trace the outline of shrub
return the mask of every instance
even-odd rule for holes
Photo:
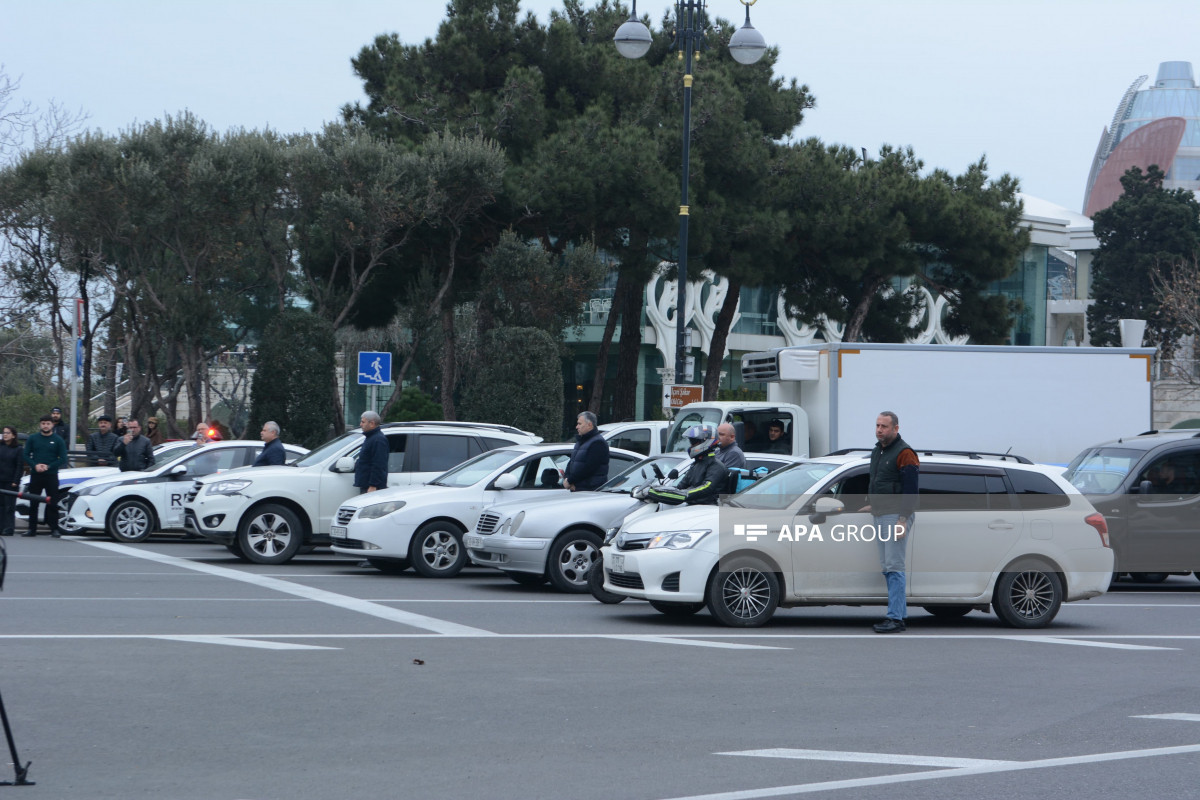
[[[561,436],[564,397],[558,346],[547,332],[536,328],[500,327],[485,333],[459,407],[460,417],[465,420],[506,424],[536,433],[548,441],[557,441]]]
[[[257,433],[264,422],[272,420],[280,424],[282,440],[313,448],[327,440],[336,414],[333,391],[336,384],[335,333],[328,322],[308,312],[297,310],[283,311],[268,327],[258,349],[257,366],[251,390],[251,410],[249,431]]]

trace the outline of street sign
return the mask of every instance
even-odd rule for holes
[[[379,352],[359,351],[358,356],[358,384],[373,386],[389,385],[391,381],[391,360],[392,354],[388,352]]]
[[[75,357],[75,374],[77,378],[81,378],[83,375],[83,342],[81,338],[76,338]]]
[[[677,409],[694,402],[699,402],[703,400],[703,386],[697,385],[675,384],[664,385],[663,408]]]

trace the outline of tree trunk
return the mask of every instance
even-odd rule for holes
[[[636,418],[636,393],[638,382],[638,367],[642,334],[641,312],[642,302],[642,286],[633,281],[628,281],[614,302],[614,306],[619,304],[621,316],[621,339],[619,344],[618,365],[613,406],[613,421],[632,420]]]
[[[880,276],[873,276],[864,283],[863,290],[847,324],[842,341],[846,343],[858,342],[866,318],[876,294],[887,278]]]
[[[443,336],[443,350],[441,360],[441,385],[440,398],[445,420],[452,421],[457,419],[454,403],[454,390],[457,378],[457,369],[455,347],[454,320],[454,309],[452,305],[447,305],[441,311],[441,324]]]
[[[629,282],[626,271],[620,269],[613,299],[599,346],[594,374],[592,395],[587,409],[599,415],[604,392],[609,353],[619,312],[617,299],[622,296],[624,285]]]
[[[728,278],[728,290],[722,306],[715,321],[710,350],[707,359],[703,398],[707,401],[716,401],[720,386],[720,374],[726,352],[726,344],[734,313],[737,307],[740,296],[741,280]]]

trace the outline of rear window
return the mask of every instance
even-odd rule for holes
[[[1040,473],[1021,470],[1008,470],[1008,475],[1013,487],[1018,507],[1027,510],[1034,510],[1067,507],[1070,503],[1070,499],[1062,489],[1049,477]]]

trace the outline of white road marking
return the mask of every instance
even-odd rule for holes
[[[336,650],[341,648],[312,645],[297,644],[288,642],[264,641],[217,635],[159,635],[146,637],[152,639],[208,644],[214,644],[272,650]]]
[[[989,759],[977,759],[861,752],[776,748],[768,749],[717,753],[714,755],[741,756],[865,763],[956,768],[1013,764],[1018,762]]]
[[[842,789],[849,789],[1007,772],[1011,772],[1170,755],[1200,753],[1200,744],[1117,752],[1019,762],[1004,762],[993,765],[946,769],[863,778],[831,781],[677,797],[669,800],[754,800],[761,798],[814,793]]]
[[[1200,714],[1182,713],[1168,713],[1170,714],[1146,715],[1135,715],[1131,718],[1155,719],[1181,721],[1200,722]]]
[[[80,540],[87,545],[194,571],[245,583],[341,608],[445,635],[468,637],[482,637],[494,635],[488,631],[380,605],[376,603],[261,575],[252,574],[219,566],[202,563],[114,543]]]
[[[1009,636],[1003,637],[1013,641],[1031,641],[1035,642],[1095,647],[1126,650],[1177,650],[1178,648],[1159,647],[1155,646],[1126,644],[1098,641],[1089,641],[1048,636]]]
[[[743,644],[695,639],[688,639],[666,636],[636,635],[600,635],[601,638],[630,641],[635,641],[662,644],[682,645],[723,649],[754,650],[787,650],[792,648],[779,647],[764,645]]]

